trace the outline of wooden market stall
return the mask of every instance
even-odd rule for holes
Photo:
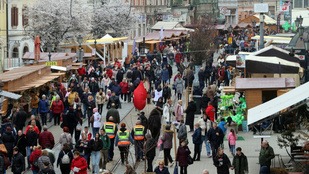
[[[34,90],[47,83],[57,78],[61,75],[63,75],[63,73],[53,73],[51,72],[51,68],[50,66],[42,65],[36,65],[34,66],[28,66],[16,68],[9,71],[1,74],[0,79],[4,84],[4,86],[2,89],[6,91],[18,93],[22,95],[18,102],[17,100],[11,101],[15,105],[19,105],[24,106],[26,112],[29,108],[30,102],[30,90]],[[8,100],[6,100],[3,105],[3,111],[6,111],[7,109],[8,104]]]

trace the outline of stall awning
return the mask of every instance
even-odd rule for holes
[[[256,123],[265,120],[270,119],[270,116],[274,115],[279,112],[289,107],[305,100],[309,97],[308,88],[309,90],[309,82],[306,83],[294,89],[275,98],[267,102],[257,106],[248,110],[248,116],[247,114],[248,121],[248,125]]]
[[[7,98],[15,99],[16,100],[20,98],[21,96],[21,95],[9,92],[5,91],[1,90],[3,91],[0,91],[0,96],[3,96]]]
[[[36,88],[43,85],[44,84],[51,81],[52,80],[57,78],[61,75],[63,75],[66,73],[51,73],[41,78],[24,85],[25,86],[21,86],[14,89],[9,89],[8,91],[12,92],[16,92],[26,90],[33,88]]]
[[[51,66],[51,69],[54,70],[63,71],[67,71],[67,68],[66,67],[58,66]]]

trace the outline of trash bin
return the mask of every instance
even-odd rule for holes
[[[195,114],[201,114],[201,101],[202,97],[197,95],[193,95],[193,100],[195,101],[196,105],[196,110]]]
[[[248,132],[247,123],[247,121],[242,121],[242,128],[243,132]]]

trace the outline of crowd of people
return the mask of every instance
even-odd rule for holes
[[[131,59],[125,59],[122,64],[116,59],[113,64],[108,64],[104,67],[101,62],[91,61],[85,66],[80,67],[70,78],[67,89],[63,84],[56,82],[48,86],[43,86],[39,91],[31,91],[31,120],[26,124],[27,114],[21,106],[16,111],[10,110],[3,120],[0,144],[4,144],[6,151],[0,149],[0,157],[8,160],[0,160],[0,173],[10,166],[14,174],[19,174],[31,168],[33,174],[42,173],[54,173],[53,167],[60,167],[61,173],[68,174],[72,171],[77,174],[83,174],[91,171],[96,174],[103,172],[106,174],[111,173],[106,167],[107,163],[114,160],[114,148],[119,147],[122,164],[126,166],[126,174],[135,174],[134,168],[130,166],[128,158],[130,145],[134,145],[136,162],[147,159],[147,172],[154,172],[158,174],[169,174],[168,166],[172,166],[177,162],[180,167],[180,174],[188,174],[188,167],[194,161],[200,161],[203,143],[205,143],[207,156],[213,159],[213,163],[219,173],[229,173],[229,169],[234,169],[236,174],[248,172],[248,162],[240,147],[236,147],[237,135],[232,128],[227,137],[230,147],[230,151],[234,157],[232,163],[223,150],[223,140],[226,133],[226,124],[224,118],[218,123],[217,109],[220,98],[220,85],[229,85],[234,75],[233,68],[227,67],[224,62],[213,68],[211,59],[198,72],[198,85],[193,85],[194,75],[194,69],[188,67],[182,71],[180,63],[190,56],[182,53],[185,49],[186,43],[173,42],[169,45],[160,49],[157,53],[146,56],[138,56],[137,48]],[[155,107],[148,115],[141,111],[135,125],[130,131],[126,123],[121,122],[119,110],[123,108],[123,103],[129,103],[133,101],[133,92],[142,81],[147,93],[147,100],[148,104],[154,103]],[[52,132],[48,131],[47,123],[53,120],[54,126],[59,126],[63,131],[60,136],[59,141],[61,148],[57,160],[54,150],[55,140]],[[194,100],[190,100],[186,108],[183,107],[182,96],[184,88],[193,87],[193,95],[202,97],[199,109]],[[268,144],[263,142],[265,149],[261,150],[260,160],[268,161],[272,158],[273,152]],[[156,155],[156,150],[158,143],[164,154],[164,161],[160,161],[158,166],[153,167],[153,161]],[[176,159],[172,158],[171,153],[173,136],[177,136],[179,143]],[[194,144],[193,159],[188,161],[191,152],[188,146],[189,141]],[[195,113],[202,110],[202,118],[195,122]],[[173,62],[175,62],[178,71],[173,79]],[[266,171],[270,163],[260,163]],[[102,114],[104,109],[108,109],[105,121]],[[176,125],[176,133],[171,128],[172,124]],[[192,132],[192,142],[187,134]],[[191,128],[187,132],[186,124]],[[82,126],[86,120],[88,125]],[[204,174],[210,173],[205,169]]]

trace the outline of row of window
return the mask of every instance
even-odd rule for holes
[[[5,6],[6,0],[0,0],[0,11],[3,10],[5,10]]]
[[[309,4],[309,0],[294,0],[293,4],[294,2],[294,8],[307,8]]]
[[[19,9],[16,7],[12,7],[11,10],[11,25],[12,27],[16,27],[18,26],[19,14]],[[27,8],[25,5],[22,9],[22,26],[24,27],[28,25],[28,20],[26,16],[25,17],[25,13],[27,9]]]

